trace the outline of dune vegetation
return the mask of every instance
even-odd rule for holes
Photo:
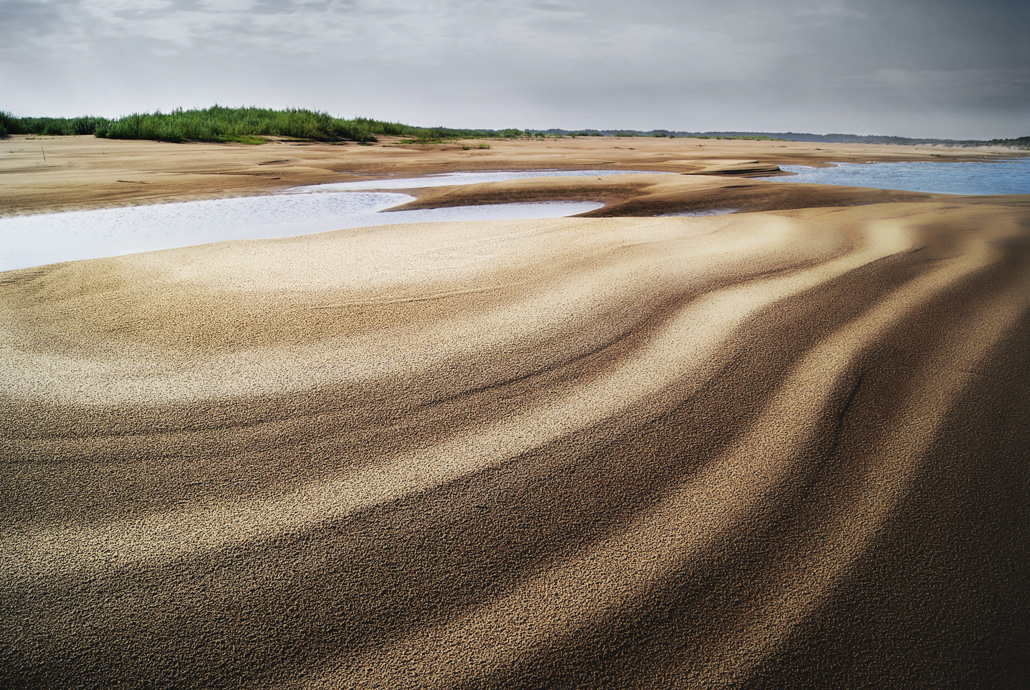
[[[177,109],[170,112],[136,113],[114,119],[91,116],[70,118],[18,117],[0,110],[0,135],[21,134],[54,136],[92,134],[100,138],[153,140],[173,142],[201,141],[220,142],[263,143],[267,137],[274,137],[327,142],[351,141],[363,143],[375,142],[382,135],[407,136],[416,141],[430,141],[448,138],[476,138],[492,135],[489,131],[418,127],[366,118],[342,119],[324,112],[293,108],[280,110],[252,107],[230,108],[217,105],[206,109]]]
[[[789,133],[701,132],[672,131],[661,129],[645,131],[631,130],[499,129],[460,129],[444,127],[422,127],[361,117],[350,119],[339,118],[325,112],[294,108],[274,109],[251,107],[225,107],[216,105],[205,109],[176,109],[170,112],[136,113],[113,119],[95,116],[63,117],[22,117],[0,110],[0,138],[15,134],[52,136],[92,134],[101,138],[169,141],[228,142],[259,144],[272,137],[312,141],[373,143],[380,136],[405,136],[405,144],[430,145],[460,139],[525,139],[610,136],[621,137],[697,138],[727,140],[780,141],[818,141],[848,143],[932,144],[956,146],[1003,146],[1013,148],[1030,148],[1030,137],[987,140],[934,140],[846,135],[816,135]]]

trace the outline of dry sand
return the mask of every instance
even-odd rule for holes
[[[594,197],[610,205],[586,218],[380,227],[269,241],[235,242],[0,273],[0,685],[11,687],[254,687],[341,688],[560,687],[1024,687],[1030,678],[1030,197],[961,197],[791,185],[712,175],[641,176],[599,180],[529,180],[426,191],[415,205]],[[339,169],[371,174],[552,167],[737,172],[783,163],[966,155],[927,149],[625,139],[495,142],[490,150],[273,144],[258,147],[17,138],[1,143],[25,158],[42,143],[50,168],[0,158],[0,208],[9,213],[249,193],[295,184],[340,180]],[[703,219],[644,216],[707,207],[742,207],[747,213]]]

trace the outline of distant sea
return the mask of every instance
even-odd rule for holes
[[[763,178],[776,181],[852,186],[933,193],[973,195],[1030,194],[1030,157],[983,162],[895,162],[860,164],[834,163],[835,167],[821,168],[781,164],[780,169],[797,175]]]

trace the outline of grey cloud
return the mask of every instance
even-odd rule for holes
[[[0,77],[5,109],[67,113],[90,109],[89,88],[110,89],[111,79],[125,86],[117,98],[94,102],[119,111],[205,104],[203,99],[277,105],[302,103],[347,115],[360,114],[423,123],[486,126],[659,127],[679,129],[802,129],[825,131],[862,127],[877,133],[920,134],[919,127],[941,129],[958,138],[975,129],[1001,135],[1021,135],[1020,109],[1030,106],[1027,79],[1030,43],[1022,36],[1030,22],[1030,5],[1024,2],[959,3],[954,0],[785,0],[723,0],[718,3],[672,0],[422,0],[314,0],[305,3],[268,0],[62,0],[41,2],[2,0],[0,15],[9,39],[0,56],[6,67]],[[80,69],[73,76],[66,73],[71,62]],[[36,86],[45,76],[49,89]]]
[[[16,40],[19,35],[26,32],[32,33],[51,32],[59,30],[63,21],[64,8],[76,5],[75,0],[69,0],[65,2],[41,2],[33,0],[5,0],[0,6],[0,23],[3,27],[7,40]]]

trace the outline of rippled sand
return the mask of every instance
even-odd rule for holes
[[[272,241],[230,243],[0,273],[0,665],[10,686],[413,688],[492,687],[1014,687],[1026,680],[1030,617],[1030,366],[1030,199],[912,200],[696,218],[595,218],[393,226]]]

